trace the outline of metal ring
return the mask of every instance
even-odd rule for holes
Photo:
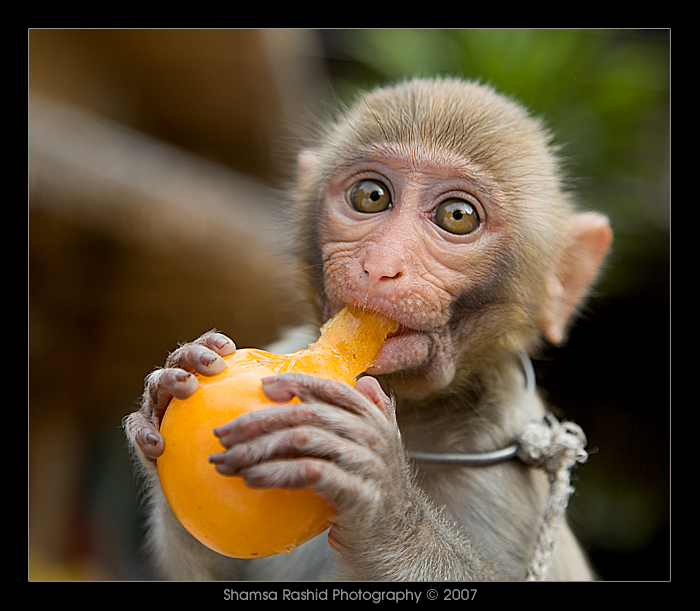
[[[487,466],[504,462],[511,460],[516,457],[518,448],[517,443],[502,449],[490,452],[478,453],[470,454],[466,453],[448,454],[424,452],[408,452],[409,456],[414,459],[423,462],[428,462],[446,464],[453,464],[475,466]]]

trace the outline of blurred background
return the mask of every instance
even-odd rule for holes
[[[577,470],[569,518],[605,580],[666,580],[670,578],[669,510],[670,502],[670,31],[658,30],[62,30],[28,30],[28,575],[30,580],[147,580],[153,578],[141,554],[142,518],[139,491],[119,422],[136,407],[145,376],[177,346],[216,326],[242,346],[263,345],[301,318],[287,259],[286,200],[278,194],[293,172],[297,128],[365,87],[408,76],[446,74],[477,78],[520,100],[545,118],[562,145],[584,206],[609,214],[616,238],[607,272],[565,348],[551,350],[535,363],[541,389],[564,416],[581,424],[589,436],[590,462]]]

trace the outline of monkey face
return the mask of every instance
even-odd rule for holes
[[[459,360],[457,352],[467,350],[471,342],[465,341],[465,319],[455,326],[456,308],[465,313],[464,304],[478,296],[482,306],[491,301],[506,236],[506,223],[497,188],[487,172],[450,152],[413,144],[410,152],[400,145],[375,147],[339,168],[328,183],[319,229],[324,273],[324,287],[331,311],[337,311],[347,304],[365,307],[398,321],[402,327],[389,338],[369,373],[382,374],[401,372],[401,379],[421,386],[421,392],[432,392],[445,387],[453,381]],[[478,337],[478,330],[472,327],[471,334]]]

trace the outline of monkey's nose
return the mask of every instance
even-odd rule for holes
[[[364,280],[373,286],[391,281],[396,281],[404,277],[407,263],[407,253],[405,249],[390,241],[383,241],[372,245],[366,250],[362,266]]]
[[[363,267],[363,279],[368,282],[371,287],[385,282],[398,280],[403,277],[403,272],[394,269],[370,266],[366,264]]]

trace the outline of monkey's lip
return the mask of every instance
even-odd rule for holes
[[[386,340],[398,337],[412,333],[419,333],[414,329],[409,328],[401,324],[397,330],[388,334]]]
[[[401,325],[397,331],[390,333],[372,364],[368,369],[367,373],[373,375],[392,373],[417,366],[424,362],[429,353],[430,340],[427,335],[416,330]]]

